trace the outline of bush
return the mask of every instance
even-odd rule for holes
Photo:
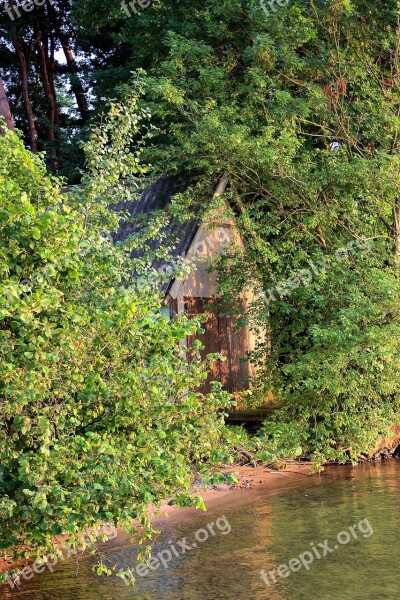
[[[116,215],[107,208],[122,176],[140,173],[136,151],[131,151],[134,141],[140,149],[140,123],[145,117],[137,107],[137,91],[123,104],[113,104],[104,126],[94,129],[87,150],[89,173],[84,179],[84,187],[65,195],[60,193],[60,182],[48,174],[40,158],[27,151],[17,133],[7,132],[0,142],[0,547],[8,551],[24,544],[30,548],[22,553],[31,556],[53,549],[54,536],[63,535],[75,542],[78,532],[105,521],[128,527],[136,517],[145,528],[144,537],[152,532],[147,519],[147,504],[171,497],[179,504],[202,504],[190,494],[193,461],[200,466],[216,455],[222,419],[215,409],[228,405],[225,395],[217,391],[206,396],[191,391],[203,380],[205,368],[195,351],[190,365],[179,350],[179,341],[196,331],[198,323],[182,318],[169,322],[159,312],[160,299],[158,291],[131,289],[124,285],[130,268],[123,247],[114,245],[101,233],[116,227]]]

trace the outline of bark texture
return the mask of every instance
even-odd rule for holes
[[[397,263],[400,267],[400,202],[393,207],[393,237],[394,251]]]
[[[35,121],[29,92],[28,71],[25,53],[17,33],[17,29],[15,24],[12,24],[11,29],[11,35],[13,44],[20,64],[21,74],[21,83],[24,106],[27,119],[29,136],[29,143],[32,151],[37,152],[37,139]]]
[[[0,116],[3,116],[5,119],[7,127],[12,130],[14,129],[14,124],[7,96],[4,87],[3,81],[0,77]],[[0,134],[4,135],[4,132],[0,127]]]

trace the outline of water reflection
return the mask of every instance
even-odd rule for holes
[[[53,574],[45,573],[23,583],[21,591],[13,591],[6,585],[1,589],[0,597],[5,599],[53,600],[60,598],[67,600],[129,599],[134,600],[309,600],[314,597],[323,600],[359,600],[394,599],[400,594],[400,573],[396,564],[397,544],[400,534],[399,493],[400,480],[400,460],[394,460],[379,464],[367,464],[356,469],[342,468],[320,479],[297,478],[291,488],[272,494],[267,490],[248,496],[245,502],[228,507],[222,506],[206,513],[197,513],[174,526],[166,524],[154,550],[156,554],[185,537],[193,541],[195,532],[225,514],[232,528],[229,535],[218,534],[170,561],[167,570],[161,567],[144,577],[137,576],[136,588],[128,588],[118,577],[100,578],[90,571],[95,559],[87,555],[79,561],[70,560],[59,565]],[[303,568],[285,578],[278,578],[276,584],[267,588],[260,576],[260,570],[272,571],[310,549],[310,543],[318,544],[328,540],[335,541],[337,534],[367,518],[373,529],[373,535],[369,537],[360,536],[319,560],[315,559],[308,572]],[[136,551],[127,540],[117,539],[106,549],[106,556],[119,567],[136,566]]]

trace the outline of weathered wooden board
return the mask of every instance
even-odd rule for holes
[[[204,360],[209,353],[220,353],[227,359],[223,361],[216,361],[210,374],[202,387],[202,391],[206,392],[210,391],[210,382],[215,379],[221,382],[225,390],[233,393],[248,389],[248,384],[246,380],[250,373],[250,367],[248,362],[240,361],[246,358],[246,352],[249,348],[248,329],[242,328],[235,330],[236,321],[235,317],[223,316],[217,307],[211,311],[206,307],[213,301],[209,298],[202,298],[184,297],[185,312],[191,317],[206,313],[207,319],[203,325],[204,333],[194,336],[190,336],[187,341],[189,348],[193,343],[195,339],[199,339],[205,348],[200,352]]]

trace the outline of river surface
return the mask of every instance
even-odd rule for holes
[[[284,487],[272,490],[268,485],[253,492],[231,494],[206,513],[192,513],[162,524],[162,531],[155,544],[151,569],[144,564],[137,573],[136,548],[129,543],[129,538],[119,537],[105,545],[103,560],[117,565],[117,569],[129,567],[136,580],[135,588],[129,587],[116,576],[100,577],[91,571],[98,558],[88,555],[59,562],[53,573],[46,571],[22,582],[20,589],[11,590],[7,585],[0,587],[0,598],[6,600],[124,600],[262,600],[393,600],[400,597],[399,543],[400,539],[400,459],[374,464],[367,464],[356,468],[340,467],[320,477],[288,476]]]

